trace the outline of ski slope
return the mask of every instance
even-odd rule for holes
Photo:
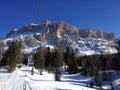
[[[0,90],[29,90],[29,88],[26,88],[29,86],[26,81],[25,79],[26,73],[23,73],[21,70],[17,69],[12,73],[0,73]]]
[[[68,75],[66,75],[60,78],[63,79],[60,82],[54,81],[54,75],[52,74],[46,73],[48,72],[43,72],[43,75],[39,75],[35,69],[35,71],[34,75],[30,75],[32,74],[30,72],[31,68],[25,66],[20,69],[16,68],[16,70],[14,72],[10,73],[6,73],[0,72],[0,90],[94,90],[96,89],[92,89],[84,86],[78,85],[75,83],[74,84],[74,79],[72,83],[72,79],[68,79],[67,76]]]
[[[49,73],[45,71],[44,70],[43,75],[39,75],[38,71],[34,69],[35,72],[34,75],[31,75],[31,68],[29,67],[24,66],[20,69],[16,68],[16,70],[14,72],[10,73],[0,72],[0,90],[97,90],[97,87],[94,86],[94,88],[90,88],[88,84],[86,83],[89,82],[91,79],[91,77],[83,77],[82,75],[78,74],[71,74],[73,75],[63,72],[61,77],[61,81],[57,82],[59,81],[54,81],[54,75],[51,73]],[[115,75],[114,77],[115,79],[113,83],[115,90],[120,90],[120,76]],[[106,86],[103,87],[107,89],[108,89],[110,85],[106,85]]]
[[[27,73],[26,76],[27,74],[26,81],[30,83],[29,84],[32,90],[96,90],[88,87],[86,87],[82,85],[80,85],[80,83],[78,79],[77,80],[70,78],[72,79],[69,79],[69,75],[66,74],[62,75],[61,80],[60,82],[56,81],[54,81],[54,75],[51,73],[45,72],[44,70],[43,75],[39,75],[38,71],[37,70],[33,70],[35,71],[34,75],[31,75],[30,70],[32,69],[28,68],[30,69],[27,69]]]

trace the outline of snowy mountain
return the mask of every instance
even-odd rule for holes
[[[100,31],[101,30],[96,30],[89,28],[83,29],[85,30],[80,30],[80,29],[76,27],[71,25],[64,22],[52,22],[48,20],[46,20],[41,24],[30,24],[22,27],[18,29],[15,29],[8,33],[5,40],[7,45],[9,45],[9,42],[13,41],[11,40],[16,40],[16,39],[23,42],[24,46],[24,51],[26,52],[30,52],[36,49],[41,46],[44,47],[49,47],[53,48],[56,47],[60,47],[66,49],[66,47],[70,47],[75,51],[76,55],[84,55],[99,54],[103,53],[104,54],[116,53],[118,51],[116,51],[114,42],[115,36],[113,33],[108,33],[110,34]]]

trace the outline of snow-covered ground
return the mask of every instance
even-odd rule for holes
[[[36,69],[34,75],[31,75],[31,70],[30,72],[31,68],[29,67],[24,66],[20,69],[16,68],[16,70],[14,72],[10,73],[0,72],[0,90],[97,90],[97,87],[94,86],[94,88],[90,88],[88,83],[91,81],[91,77],[83,77],[82,75],[78,74],[70,74],[63,72],[61,77],[61,81],[57,82],[59,81],[54,81],[54,74],[46,72],[45,70],[43,73],[43,75],[39,75],[38,71]],[[120,79],[117,78],[120,78],[119,76],[115,75],[114,79],[115,79],[113,83],[115,88],[115,90],[120,90],[119,85],[120,87]],[[110,86],[109,84],[108,86],[104,86],[104,88],[106,88]]]

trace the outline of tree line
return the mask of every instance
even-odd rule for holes
[[[118,53],[114,54],[103,54],[99,55],[81,56],[76,56],[74,52],[71,48],[67,47],[66,50],[64,50],[61,48],[57,48],[51,49],[48,47],[41,47],[37,49],[36,53],[33,54],[34,67],[39,70],[40,75],[42,75],[42,71],[45,69],[49,71],[47,72],[51,72],[55,74],[55,80],[59,81],[60,79],[61,71],[63,68],[64,65],[64,70],[67,71],[72,74],[81,72],[80,73],[85,76],[95,76],[97,81],[100,78],[97,78],[99,74],[97,74],[101,71],[112,70],[120,71],[120,41],[118,41],[116,47],[118,51]],[[21,48],[23,47],[22,43],[16,40],[12,41],[14,42],[11,42],[7,50],[3,52],[2,52],[4,45],[1,41],[0,44],[0,46],[2,58],[0,62],[0,65],[3,66],[9,66],[9,71],[15,70],[16,64],[22,63],[27,65],[27,63],[28,59],[27,54],[21,52]]]

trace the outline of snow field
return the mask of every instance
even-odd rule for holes
[[[54,81],[54,74],[46,72],[47,71],[43,71],[43,75],[39,75],[38,70],[35,70],[34,68],[34,75],[31,75],[31,71],[30,73],[31,67],[28,67],[24,66],[20,69],[16,69],[14,72],[10,73],[4,73],[0,72],[0,90],[97,90],[97,87],[91,88],[89,87],[89,83],[93,77],[84,77],[78,73],[79,74],[70,74],[63,72],[62,71],[61,81],[57,82],[59,81]],[[113,73],[114,75],[113,85],[115,90],[120,90],[120,76],[119,72],[118,74]],[[106,84],[101,87],[105,89],[105,90],[109,88],[111,88],[111,86],[109,84],[105,83]]]

